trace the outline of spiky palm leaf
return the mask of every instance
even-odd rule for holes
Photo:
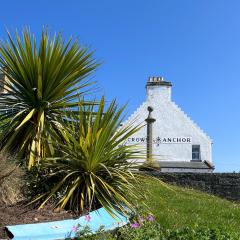
[[[131,135],[138,131],[139,126],[131,126],[119,127],[122,120],[121,115],[124,108],[118,109],[114,100],[105,111],[105,105],[103,97],[97,110],[93,107],[87,107],[79,106],[79,116],[66,114],[65,119],[71,120],[66,122],[64,128],[61,130],[63,143],[59,143],[53,142],[54,147],[58,150],[59,157],[49,158],[42,162],[43,169],[50,173],[45,176],[52,182],[57,181],[52,189],[47,193],[40,196],[37,200],[44,198],[41,207],[59,191],[63,194],[56,206],[63,208],[67,207],[71,209],[81,212],[85,209],[91,209],[94,204],[102,206],[111,213],[113,209],[117,209],[123,212],[127,209],[123,207],[133,210],[134,206],[133,202],[140,197],[137,193],[138,176],[136,172],[137,165],[135,164],[135,160],[143,157],[142,151],[137,146],[124,144]]]
[[[19,151],[19,156],[27,157],[28,167],[30,168],[45,156],[46,152],[51,150],[50,146],[45,144],[42,140],[50,138],[49,131],[58,131],[59,123],[58,119],[61,117],[64,108],[71,108],[77,106],[79,94],[84,92],[85,87],[90,84],[83,80],[94,71],[98,65],[93,57],[93,52],[89,52],[88,48],[80,46],[76,40],[74,41],[70,38],[65,44],[60,34],[56,35],[51,39],[47,31],[43,29],[39,45],[34,36],[27,28],[22,34],[22,38],[16,33],[14,38],[8,32],[8,41],[0,43],[0,66],[3,72],[7,75],[8,81],[0,84],[5,87],[5,92],[0,94],[0,121],[7,120],[7,124],[0,127],[3,132],[0,137],[0,147],[5,148],[11,151]]]

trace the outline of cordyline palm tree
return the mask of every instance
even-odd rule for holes
[[[42,203],[40,207],[42,207],[59,192],[61,196],[55,207],[71,209],[80,213],[84,210],[90,210],[99,206],[103,206],[108,211],[112,214],[114,209],[126,214],[126,209],[130,210],[134,210],[134,203],[136,199],[143,196],[143,192],[139,193],[137,185],[139,186],[138,180],[143,177],[136,172],[137,166],[134,161],[144,156],[141,149],[134,145],[126,145],[125,143],[130,136],[140,129],[140,127],[131,125],[121,127],[121,115],[124,108],[118,109],[114,100],[105,111],[105,106],[104,97],[98,106],[85,107],[79,104],[78,115],[69,113],[63,118],[67,120],[61,129],[63,144],[56,141],[51,142],[56,149],[57,156],[52,158],[48,158],[41,162],[42,172],[48,172],[44,178],[51,182],[55,183],[48,192],[37,197],[35,201],[42,199]]]
[[[98,65],[93,57],[93,52],[89,52],[88,48],[80,46],[76,40],[74,42],[71,37],[67,42],[64,42],[60,34],[56,35],[51,39],[47,31],[43,29],[41,38],[38,44],[33,34],[26,28],[22,33],[22,37],[17,34],[13,38],[8,32],[8,41],[0,43],[0,67],[9,80],[0,84],[5,87],[5,92],[0,94],[0,121],[8,121],[1,128],[2,133],[0,137],[0,148],[10,151],[17,151],[19,157],[26,157],[29,169],[48,153],[52,151],[51,147],[43,140],[51,138],[50,132],[58,133],[58,129],[60,125],[59,120],[64,110],[63,109],[76,107],[80,95],[90,83],[84,80],[86,77],[93,73]]]

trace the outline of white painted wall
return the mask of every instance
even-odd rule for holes
[[[186,161],[192,161],[192,145],[200,145],[201,151],[201,160],[206,160],[212,163],[212,141],[206,133],[205,133],[171,100],[171,86],[161,86],[147,86],[147,99],[128,119],[124,124],[128,124],[131,122],[135,121],[134,124],[138,124],[145,125],[139,132],[135,134],[132,138],[146,138],[147,133],[145,119],[147,118],[148,114],[147,107],[150,106],[154,108],[152,115],[156,120],[153,124],[153,139],[158,137],[162,138],[167,137],[173,138],[180,137],[187,137],[191,138],[191,143],[175,143],[168,144],[166,143],[154,144],[153,151],[155,158],[163,160]],[[146,147],[146,141],[139,144]],[[128,144],[132,144],[130,138]]]

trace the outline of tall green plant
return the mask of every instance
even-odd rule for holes
[[[59,33],[51,38],[46,30],[43,30],[39,44],[35,37],[28,29],[22,31],[22,37],[17,34],[13,38],[8,32],[8,41],[0,43],[0,66],[3,72],[7,75],[8,81],[0,83],[4,87],[6,91],[0,95],[0,122],[4,120],[10,120],[10,123],[0,126],[2,133],[0,137],[0,149],[6,148],[9,151],[18,151],[18,157],[27,157],[27,162],[29,169],[48,153],[52,151],[51,147],[43,141],[50,138],[50,132],[58,133],[59,123],[64,108],[72,108],[77,106],[78,96],[85,92],[85,87],[90,84],[83,80],[88,76],[93,73],[98,65],[93,57],[93,52],[89,52],[88,48],[79,45],[76,39],[74,42],[71,38],[65,43]]]
[[[98,106],[85,107],[79,104],[79,111],[78,115],[68,113],[64,118],[68,119],[61,130],[62,134],[62,142],[51,142],[58,152],[58,156],[42,161],[42,167],[44,171],[50,173],[45,176],[50,182],[56,182],[50,191],[40,196],[36,200],[43,199],[41,207],[53,197],[56,193],[60,193],[60,199],[55,206],[65,208],[66,207],[81,213],[85,208],[89,210],[98,206],[102,206],[111,213],[113,209],[117,209],[123,212],[127,209],[122,206],[124,206],[132,210],[134,209],[134,200],[139,198],[138,192],[139,176],[136,172],[137,166],[133,161],[144,156],[137,146],[131,145],[125,145],[126,140],[139,129],[139,126],[120,126],[122,119],[121,115],[124,108],[118,109],[114,100],[106,109],[104,97]]]

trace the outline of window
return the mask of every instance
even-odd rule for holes
[[[200,160],[201,159],[200,154],[200,145],[192,145],[192,160]]]

